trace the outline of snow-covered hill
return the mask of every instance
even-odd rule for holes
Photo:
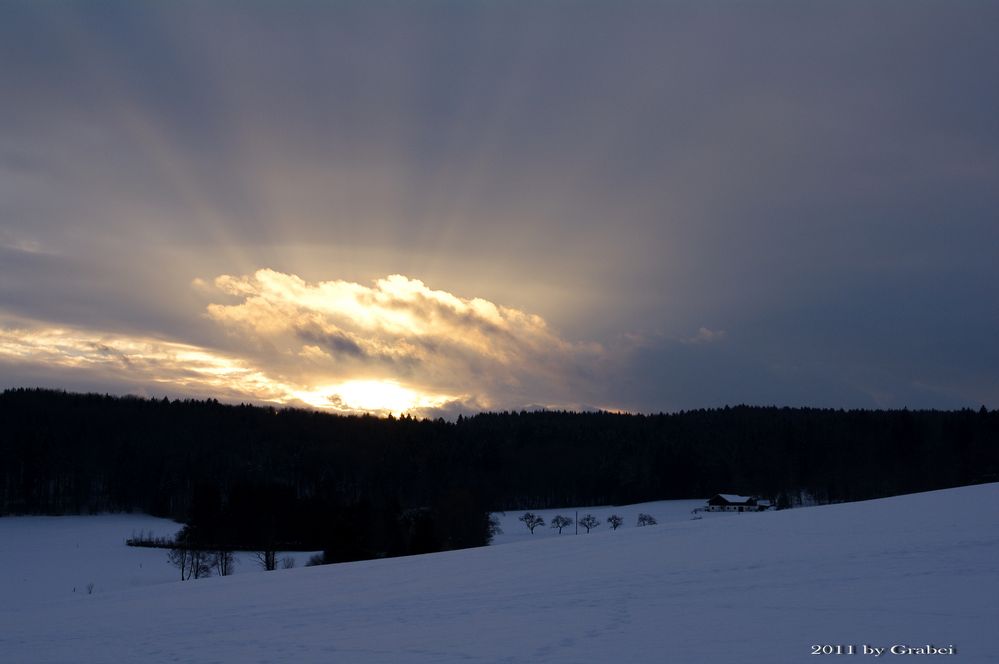
[[[18,609],[0,609],[0,662],[345,662],[351,663],[534,662],[604,662],[757,663],[813,662],[812,645],[956,646],[954,661],[974,664],[995,661],[999,648],[999,518],[999,483],[867,502],[713,519],[687,520],[575,537],[550,537],[458,552],[175,583],[33,603]]]

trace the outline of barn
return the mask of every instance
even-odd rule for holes
[[[744,496],[732,494],[717,494],[708,499],[705,511],[722,511],[751,512],[764,511],[772,508],[771,501],[754,497]]]

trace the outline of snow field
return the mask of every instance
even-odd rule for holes
[[[173,521],[141,514],[106,514],[94,516],[40,516],[0,518],[0,609],[23,607],[27,604],[94,593],[102,593],[179,581],[179,571],[167,562],[167,552],[163,549],[126,546],[125,540],[135,534],[144,533],[159,537],[172,537],[183,526]],[[237,552],[234,574],[244,574],[261,571],[251,553]],[[278,561],[287,556],[294,558],[297,566],[304,566],[312,552],[279,553]]]
[[[814,644],[955,646],[962,664],[993,662],[999,652],[999,519],[999,483],[857,503],[709,519],[663,522],[653,527],[598,530],[585,537],[553,536],[464,551],[156,585],[24,605],[20,610],[0,609],[0,662],[344,662],[362,664],[468,662],[646,662],[775,664],[818,661],[810,653]]]

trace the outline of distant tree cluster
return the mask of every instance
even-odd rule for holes
[[[702,498],[720,492],[767,496],[786,508],[806,496],[819,503],[862,499],[999,480],[999,411],[876,411],[738,407],[646,416],[604,413],[514,412],[483,414],[451,422],[405,418],[346,417],[301,410],[222,405],[215,401],[174,401],[17,389],[0,393],[0,514],[44,514],[139,511],[184,521],[197,541],[221,549],[262,551],[323,550],[325,563],[484,545],[498,527],[489,512],[577,505],[627,504],[674,498]]]
[[[203,548],[192,539],[188,530],[184,529],[176,537],[172,546],[168,549],[167,558],[170,564],[178,568],[181,580],[196,579],[211,576],[215,569],[220,570],[220,575],[229,575],[232,570],[232,554],[228,551],[211,551]]]
[[[192,551],[234,550],[259,551],[264,569],[275,569],[287,563],[277,558],[277,551],[324,551],[323,562],[338,562],[478,546],[487,543],[499,525],[490,518],[489,495],[457,449],[459,442],[442,434],[454,427],[441,421],[384,420],[373,417],[337,417],[308,411],[222,405],[214,401],[176,401],[72,394],[41,390],[9,390],[0,394],[0,514],[50,514],[140,511],[184,522]],[[182,558],[185,576],[202,576],[201,559]],[[164,546],[140,535],[134,545]]]

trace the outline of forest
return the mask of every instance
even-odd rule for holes
[[[533,508],[618,504],[674,498],[701,498],[722,492],[768,497],[784,508],[806,501],[824,503],[866,499],[999,480],[999,411],[846,410],[741,406],[651,415],[546,411],[483,413],[455,421],[334,415],[305,410],[222,404],[214,400],[149,399],[14,388],[0,395],[0,515],[140,511],[185,522],[188,535],[208,548],[323,550],[329,563],[485,545],[492,534],[489,512]]]

